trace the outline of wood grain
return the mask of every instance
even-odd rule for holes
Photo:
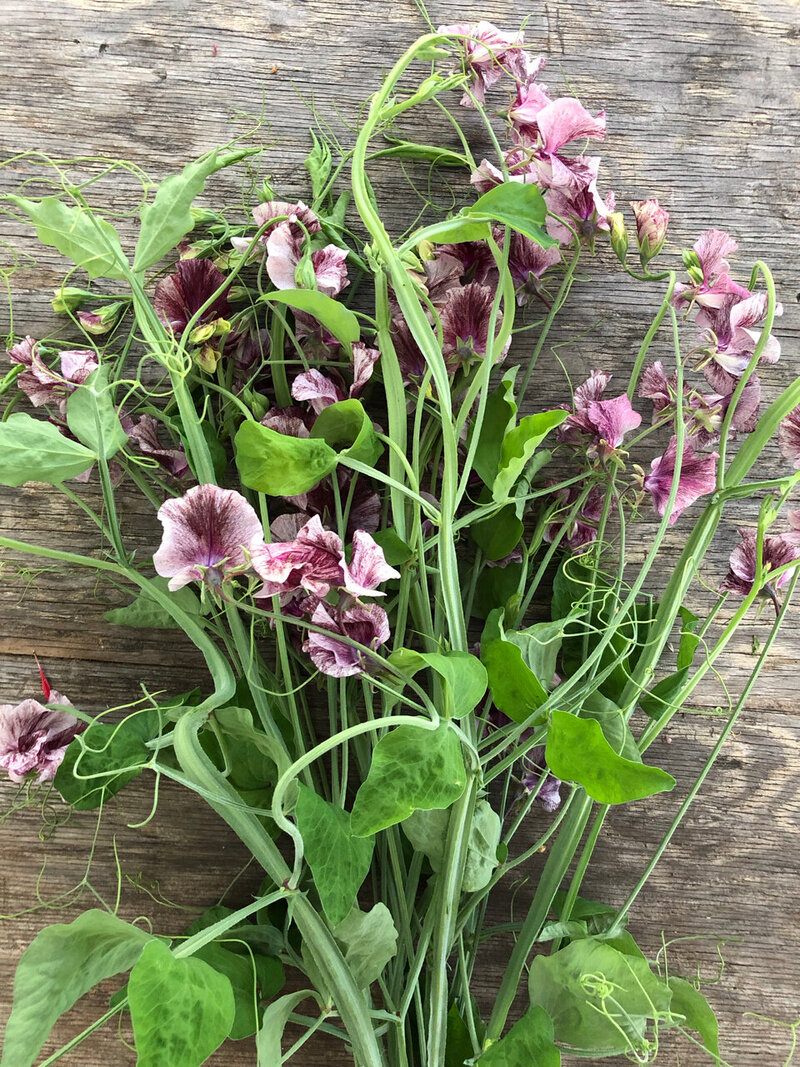
[[[282,194],[303,196],[309,120],[302,96],[326,115],[356,116],[359,103],[377,87],[382,71],[424,27],[410,0],[256,0],[247,6],[230,0],[61,0],[4,0],[0,60],[0,155],[5,158],[32,147],[55,157],[101,155],[131,159],[157,177],[246,128],[261,114],[269,121],[269,170]],[[800,6],[788,0],[550,0],[534,7],[527,38],[550,55],[546,83],[558,87],[563,76],[587,106],[609,111],[604,187],[614,187],[619,203],[657,194],[672,213],[669,246],[673,252],[710,225],[729,229],[741,243],[737,266],[743,279],[758,256],[771,264],[785,309],[777,328],[784,361],[763,377],[774,392],[800,372],[798,130],[800,118]],[[745,1014],[751,1010],[787,1022],[800,1016],[798,932],[798,625],[794,613],[721,765],[636,904],[631,929],[651,955],[666,940],[707,936],[670,945],[670,970],[720,980],[705,989],[721,1018],[724,1057],[736,1067],[783,1063],[791,1034]],[[203,681],[201,661],[178,636],[105,628],[101,615],[120,593],[75,571],[31,568],[30,563],[5,555],[0,592],[1,701],[36,692],[35,650],[45,659],[52,681],[90,712],[123,703],[139,694],[139,685],[176,692]],[[154,821],[132,831],[150,810],[153,783],[143,781],[125,792],[104,818],[90,881],[106,896],[115,894],[114,839],[123,873],[122,914],[150,914],[157,930],[179,930],[185,914],[153,903],[139,885],[194,912],[216,901],[245,862],[244,852],[214,815],[177,789],[166,788]],[[712,745],[719,720],[685,714],[656,755],[680,782],[674,797],[615,811],[597,854],[586,892],[621,903]],[[587,266],[556,341],[573,380],[597,364],[624,377],[660,295],[620,284],[610,258],[602,254]],[[0,835],[0,911],[7,916],[31,907],[36,889],[51,899],[80,881],[94,828],[93,816],[75,816],[42,844],[38,813],[28,810],[6,822]],[[38,487],[0,495],[2,532],[86,553],[98,547],[94,532],[66,502]],[[60,258],[36,248],[36,265],[22,258],[14,279],[14,330],[39,336],[59,330],[46,297],[63,276]],[[431,0],[429,8],[435,24],[487,17],[508,29],[530,12],[522,2]],[[8,1010],[13,969],[24,946],[54,914],[35,910],[3,924],[0,993],[3,1016]],[[64,1060],[79,1067],[135,1062],[113,1032],[103,1029]],[[154,519],[132,494],[124,493],[125,534],[145,553],[157,545]],[[713,587],[724,574],[736,522],[754,522],[753,506],[733,511],[703,573]],[[725,669],[734,690],[752,661],[751,638],[767,633],[763,618],[743,628]],[[50,1052],[104,1010],[106,991],[90,994],[57,1029]],[[534,404],[562,402],[565,380],[552,351],[542,357]],[[375,183],[386,212],[398,228],[414,206],[384,167]],[[491,943],[480,969],[479,998],[488,1006],[509,946],[500,940]],[[523,905],[535,875],[524,886],[510,879],[492,905],[492,921],[503,922]],[[313,1041],[293,1060],[300,1067],[328,1067],[345,1062],[340,1048]],[[703,1054],[669,1037],[658,1060],[667,1066],[703,1064]],[[253,1065],[253,1046],[245,1042],[224,1047],[209,1062],[219,1067]],[[34,251],[30,233],[4,218],[0,236],[20,253]],[[230,899],[244,902],[259,880],[248,870],[231,890]],[[0,172],[5,190],[30,175],[31,167],[16,163]],[[210,195],[237,197],[237,178],[221,175]],[[681,546],[679,529],[660,562],[666,577]],[[774,472],[780,457],[771,445],[762,468]],[[535,816],[524,832],[533,841],[545,817]],[[722,701],[720,690],[702,695],[708,708]],[[720,977],[717,943],[722,937],[725,964]]]

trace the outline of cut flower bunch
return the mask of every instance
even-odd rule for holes
[[[664,250],[669,216],[654,198],[634,202],[627,223],[589,150],[606,137],[606,116],[543,83],[545,61],[526,47],[525,36],[484,23],[440,27],[413,43],[370,99],[351,148],[320,121],[307,162],[308,195],[297,201],[254,175],[260,149],[228,144],[154,186],[138,166],[110,161],[51,162],[31,152],[13,161],[37,171],[4,205],[73,264],[52,303],[72,340],[10,336],[0,436],[0,485],[48,484],[93,523],[103,548],[92,556],[3,537],[4,549],[87,570],[129,595],[109,624],[183,630],[209,668],[192,693],[157,693],[92,718],[41,674],[43,695],[0,706],[0,764],[27,803],[55,792],[73,810],[101,809],[135,777],[152,776],[156,812],[163,778],[195,792],[241,839],[264,876],[259,893],[238,909],[219,903],[183,929],[160,931],[122,919],[113,900],[42,930],[19,960],[1,1067],[33,1067],[58,1018],[92,987],[116,975],[119,989],[98,1021],[40,1063],[54,1064],[103,1023],[130,1029],[141,1067],[196,1067],[228,1039],[254,1038],[258,1067],[303,1061],[303,1044],[320,1030],[358,1067],[556,1067],[563,1054],[654,1062],[664,1029],[679,1029],[702,1060],[722,1065],[715,1015],[697,986],[644,954],[626,927],[630,911],[735,725],[791,604],[800,556],[800,512],[785,511],[800,473],[800,378],[768,401],[770,366],[781,354],[771,327],[782,311],[766,264],[737,277],[734,239],[709,228],[673,269]],[[605,243],[615,253],[620,284],[657,287],[661,304],[625,379],[597,367],[573,380],[561,406],[541,412],[528,387],[576,280]],[[722,676],[725,652],[742,621],[756,615],[765,631],[750,675],[729,704],[710,757],[681,800],[672,800],[675,780],[652,760],[652,746],[703,683]],[[617,907],[581,894],[609,810],[662,793],[675,818]],[[377,169],[426,189],[423,212],[402,236],[390,235],[370,174]],[[123,172],[142,184],[133,246],[93,201],[95,179]],[[146,558],[133,552],[121,527],[122,487],[139,490],[162,527]],[[724,575],[700,571],[727,507],[751,508]],[[243,163],[249,176],[238,208],[194,206],[215,172]],[[534,888],[499,930],[485,924],[492,890],[525,872]],[[475,969],[509,931],[515,938],[491,1002],[475,999]],[[762,478],[754,468],[769,440],[776,437],[787,468]],[[662,547],[676,525],[682,549],[664,580]],[[420,143],[412,130],[445,127],[447,145]],[[443,186],[464,206],[444,212],[432,201]]]

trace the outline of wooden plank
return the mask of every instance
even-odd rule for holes
[[[411,1],[314,0],[198,3],[191,0],[62,0],[55,34],[52,6],[41,0],[4,0],[0,64],[8,83],[0,103],[0,152],[4,158],[32,146],[57,157],[100,153],[133,160],[158,176],[249,126],[233,113],[265,114],[280,142],[267,156],[277,186],[288,195],[303,195],[308,122],[300,92],[329,117],[335,104],[347,115],[377,86],[381,72],[423,27]],[[608,108],[610,132],[603,167],[620,201],[658,194],[672,213],[669,247],[675,251],[709,225],[731,230],[740,242],[739,271],[743,278],[758,255],[772,265],[785,311],[777,330],[784,346],[784,361],[761,377],[773,392],[794,377],[800,328],[795,242],[800,222],[797,131],[800,114],[800,12],[791,0],[562,0],[537,7],[527,33],[551,55],[545,82],[556,87],[563,71],[586,106]],[[743,1016],[748,1009],[789,1021],[798,1015],[796,872],[798,855],[796,674],[798,625],[794,614],[721,770],[707,787],[637,904],[631,926],[647,952],[657,952],[662,928],[667,939],[706,933],[743,938],[724,946],[725,974],[706,991],[722,1017],[725,1057],[737,1066],[781,1061],[787,1054],[787,1032]],[[204,681],[201,663],[187,643],[170,636],[105,628],[101,613],[121,598],[110,586],[70,571],[20,571],[14,558],[4,564],[0,617],[3,701],[36,691],[35,648],[55,682],[89,711],[123,703],[139,693],[139,684],[178,691]],[[107,813],[93,883],[106,895],[116,891],[109,841],[117,833],[124,873],[158,880],[164,896],[196,910],[216,901],[245,858],[227,830],[195,800],[167,787],[156,818],[140,831],[126,828],[148,815],[153,786],[141,782]],[[611,257],[599,254],[574,290],[567,324],[555,339],[574,380],[598,363],[624,377],[660,295],[619,285]],[[0,908],[5,915],[30,907],[43,857],[49,858],[40,890],[49,898],[77,882],[94,826],[91,816],[75,817],[43,846],[38,839],[39,817],[30,809],[8,822],[0,839]],[[614,904],[622,900],[669,820],[661,800],[614,813],[586,888]],[[85,553],[98,548],[94,533],[73,508],[49,492],[29,490],[2,493],[2,531]],[[42,292],[60,283],[63,265],[56,255],[36,249],[36,265],[23,260],[13,280],[16,330],[41,335],[60,329]],[[672,743],[656,753],[686,786],[699,769],[717,720],[687,717],[675,724]],[[504,27],[514,27],[529,9],[515,0],[496,0],[492,6],[434,0],[428,5],[436,24],[488,17]],[[5,925],[0,987],[5,992],[21,948],[54,913],[34,912]],[[714,976],[717,961],[714,937],[671,948],[670,967]],[[111,1033],[101,1032],[66,1060],[79,1066],[134,1062]],[[123,493],[130,541],[144,554],[157,545],[158,525],[131,493]],[[151,914],[158,930],[180,930],[184,913],[157,905],[125,883],[123,915]],[[563,402],[564,378],[551,352],[543,356],[533,399],[537,406]],[[735,690],[752,662],[751,635],[765,636],[767,619],[743,627],[725,675]],[[707,561],[704,574],[712,587],[723,576],[737,521],[754,522],[754,509],[741,506]],[[375,185],[396,228],[413,211],[413,202],[383,170]],[[480,999],[489,1004],[508,945],[491,944],[481,967]],[[91,993],[56,1034],[63,1042],[105,1008],[104,998]],[[303,1067],[343,1063],[339,1048],[313,1041],[294,1060]],[[497,922],[518,911],[529,889],[509,883],[492,907]],[[227,1067],[253,1063],[252,1048],[242,1043],[223,1050],[209,1062]],[[699,1054],[668,1039],[659,1063],[704,1063]],[[30,233],[3,219],[0,235],[17,249],[33,252]],[[29,165],[16,164],[0,172],[6,190],[33,172]],[[237,197],[237,177],[215,178],[212,196]],[[679,527],[660,564],[666,577],[682,542]],[[230,897],[242,903],[258,881],[248,871]],[[774,473],[780,458],[772,445],[764,455],[763,470]],[[711,707],[723,697],[709,688],[702,700]],[[531,820],[531,840],[543,824],[541,815]]]

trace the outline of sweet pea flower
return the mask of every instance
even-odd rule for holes
[[[735,382],[729,393],[703,394],[684,385],[683,414],[688,430],[700,445],[706,445],[717,439],[732,397]],[[677,373],[668,378],[660,361],[656,361],[642,372],[638,396],[652,400],[653,408],[653,423],[667,415],[677,416]],[[761,387],[759,378],[754,373],[748,380],[736,406],[731,423],[732,430],[748,433],[753,431],[757,423],[760,405]]]
[[[551,101],[539,90],[531,101],[530,94],[523,106],[516,113],[520,117],[535,124],[541,139],[540,154],[546,158],[558,155],[563,147],[573,140],[586,138],[604,140],[606,133],[605,111],[601,111],[594,117],[573,97],[564,97]],[[512,120],[516,114],[511,112]],[[533,87],[529,87],[529,93]]]
[[[63,416],[66,411],[66,400],[69,394],[82,384],[99,365],[95,353],[90,350],[72,350],[59,353],[60,373],[48,366],[40,356],[39,343],[27,335],[24,340],[9,349],[7,353],[12,364],[21,365],[25,368],[16,379],[16,383],[34,406],[57,404]]]
[[[48,705],[69,705],[70,701],[63,695],[48,688],[46,697],[47,705],[43,705],[34,699],[27,699],[16,705],[6,704],[0,706],[0,768],[6,771],[12,782],[20,784],[34,771],[38,774],[38,781],[52,780],[64,756],[66,749],[76,735],[86,729],[86,724],[71,714]]]
[[[546,271],[560,262],[562,257],[557,246],[546,249],[526,236],[511,230],[508,259],[508,268],[514,281],[518,305],[524,305],[535,297],[542,298],[541,279]],[[495,236],[500,238],[500,245],[503,246],[503,230]]]
[[[158,517],[164,528],[161,545],[152,559],[158,575],[169,578],[168,588],[174,592],[192,581],[202,581],[218,589],[225,580],[249,569],[259,549],[263,547],[263,528],[254,510],[244,497],[236,491],[224,489],[212,484],[203,484],[194,487],[181,497],[166,501],[158,510]]]
[[[121,423],[130,440],[134,442],[142,454],[151,457],[173,477],[180,478],[187,474],[190,469],[184,448],[164,448],[159,438],[159,423],[156,418],[143,413],[136,422],[130,416],[122,416]]]
[[[729,591],[737,595],[746,596],[752,591],[756,577],[757,557],[757,532],[751,529],[739,528],[741,543],[734,548],[729,561],[729,572],[721,584],[720,591]],[[765,575],[768,579],[769,572],[800,558],[800,547],[784,536],[763,537],[762,560]],[[763,590],[773,596],[790,578],[791,570],[787,569],[773,583],[767,582]]]
[[[735,295],[744,300],[753,294],[733,280],[729,275],[730,267],[727,257],[737,250],[738,245],[727,232],[713,229],[703,232],[695,243],[692,252],[684,252],[684,261],[687,265],[692,285],[676,284],[674,291],[673,302],[677,306],[697,304],[705,308],[719,307],[727,296]]]
[[[194,316],[226,281],[225,275],[207,258],[181,259],[176,264],[175,272],[158,282],[153,299],[153,305],[162,323],[174,333],[182,333]],[[230,311],[227,293],[223,291],[197,319],[196,327],[202,327],[222,319],[226,324]]]
[[[554,813],[561,805],[560,787],[562,783],[548,768],[545,758],[545,746],[536,746],[522,760],[522,786],[528,794],[536,793],[535,801],[546,813]]]
[[[335,296],[349,284],[346,265],[347,251],[331,244],[312,252],[307,260],[309,270],[307,278],[303,273],[303,267],[306,262],[303,250],[305,235],[295,236],[290,223],[281,223],[273,228],[266,240],[267,258],[266,265],[268,275],[277,289],[315,288],[329,296]]]
[[[732,392],[751,360],[762,332],[752,329],[762,322],[767,312],[768,303],[766,293],[753,294],[748,292],[748,296],[742,300],[737,294],[729,294],[716,306],[703,307],[697,316],[696,324],[703,329],[703,340],[707,346],[706,352],[710,360],[704,367],[705,376],[714,389],[724,394]],[[774,363],[780,358],[780,343],[770,334],[758,362]],[[782,315],[782,307],[779,303],[774,310],[776,315]]]
[[[778,439],[780,449],[783,455],[796,469],[800,469],[800,406],[790,412],[782,421],[779,426]]]
[[[265,232],[260,239],[265,245],[269,235],[277,226],[286,225],[294,239],[302,240],[305,235],[320,232],[321,226],[318,217],[308,206],[301,201],[294,203],[279,201],[268,201],[258,205],[251,211],[258,228],[266,227]]]
[[[345,385],[337,370],[326,375],[315,368],[297,375],[292,384],[292,397],[296,400],[308,403],[314,413],[318,414],[327,407],[348,397],[355,398],[360,396],[366,384],[371,377],[375,363],[380,356],[380,351],[366,346],[362,341],[352,344],[354,381],[350,389],[346,390]]]
[[[634,411],[628,397],[624,394],[615,398],[606,400],[602,398],[611,375],[594,369],[589,379],[575,390],[573,411],[557,430],[558,439],[565,443],[581,446],[588,437],[590,455],[606,455],[620,447],[626,433],[641,425],[641,415]]]
[[[450,290],[440,316],[442,329],[442,352],[449,369],[454,372],[459,367],[486,356],[488,347],[489,329],[494,293],[490,287],[473,282],[460,288]],[[502,350],[494,353],[495,362],[500,362],[505,356],[510,345],[509,340]]]
[[[521,73],[526,64],[522,57],[521,49],[524,42],[523,31],[509,36],[487,21],[481,21],[476,24],[461,24],[439,27],[437,33],[460,39],[466,63],[473,77],[471,93],[479,103],[485,102],[485,91],[496,83],[504,73]],[[462,106],[474,107],[469,93],[465,93],[461,100]]]
[[[669,524],[674,524],[681,513],[701,496],[711,493],[716,489],[716,461],[719,457],[717,453],[697,454],[691,437],[685,439],[677,492],[669,519]],[[651,495],[656,513],[663,517],[672,490],[677,456],[677,437],[673,436],[664,454],[651,462],[651,472],[643,479],[643,487]]]
[[[576,187],[551,185],[544,194],[549,213],[546,220],[546,226],[548,233],[562,244],[570,244],[573,240],[573,235],[564,223],[568,223],[591,247],[598,232],[610,232],[608,217],[615,210],[616,202],[614,193],[610,191],[604,199],[598,193],[595,176],[586,184],[577,183]],[[590,160],[592,172],[595,168],[594,162]]]
[[[390,630],[388,616],[383,608],[376,604],[357,604],[341,612],[334,611],[333,616],[328,605],[319,602],[310,620],[317,626],[323,628],[331,634],[310,631],[302,646],[318,669],[323,673],[335,677],[346,677],[366,673],[375,661],[362,650],[342,641],[339,637],[346,637],[374,652],[390,638]]]
[[[643,267],[662,250],[665,239],[670,214],[662,207],[657,199],[653,198],[640,201],[632,201],[631,206],[634,212],[637,229],[637,242]]]
[[[383,550],[368,533],[358,529],[353,536],[353,549],[350,563],[348,567],[349,576],[345,588],[352,595],[359,596],[363,595],[380,596],[386,595],[377,589],[378,585],[387,580],[401,578],[400,573],[386,562]]]
[[[593,486],[586,499],[561,538],[561,545],[575,552],[596,540],[603,507],[603,495],[598,486]],[[568,516],[582,489],[576,485],[557,489],[554,494],[560,505],[545,529],[543,539],[550,544],[559,537],[564,529]]]

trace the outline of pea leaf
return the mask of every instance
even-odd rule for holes
[[[233,1024],[229,1035],[232,1040],[240,1040],[254,1034],[259,1027],[260,1019],[256,1007],[258,1000],[273,996],[283,986],[285,979],[282,965],[279,960],[238,954],[219,943],[211,942],[194,953],[192,958],[201,960],[229,980],[233,993],[235,1010]],[[259,977],[268,979],[263,986]],[[259,967],[263,962],[268,968]],[[232,931],[228,936],[235,936]]]
[[[524,532],[524,523],[517,517],[515,504],[509,504],[485,519],[472,523],[469,529],[470,535],[480,548],[489,561],[501,560],[510,554],[519,542]]]
[[[358,320],[354,313],[333,298],[317,290],[305,289],[287,289],[274,291],[265,295],[263,299],[269,303],[283,304],[311,315],[326,329],[335,336],[343,346],[347,347],[359,339],[360,331]]]
[[[374,845],[374,838],[354,837],[351,832],[349,813],[319,797],[313,790],[301,784],[295,810],[295,818],[304,842],[305,857],[310,867],[323,909],[330,922],[335,925],[347,918],[355,904],[356,895],[369,871]]]
[[[547,691],[537,677],[524,662],[521,649],[515,644],[503,639],[495,639],[488,642],[481,654],[487,672],[493,700],[498,709],[518,723],[525,723],[547,699]]]
[[[22,955],[15,974],[12,1010],[6,1028],[1,1067],[32,1067],[56,1020],[97,983],[109,977],[129,970],[137,961],[146,945],[153,939],[145,930],[132,926],[103,910],[94,909],[83,913],[71,923],[50,925],[40,932]]]
[[[505,631],[505,640],[514,644],[520,648],[524,662],[537,677],[550,685],[556,672],[556,664],[564,633],[563,623],[559,620],[555,622],[546,622],[538,623],[519,631]]]
[[[507,499],[513,486],[528,464],[538,446],[551,431],[561,424],[568,415],[568,411],[554,410],[523,417],[515,428],[507,432],[503,439],[499,467],[492,488],[493,499],[498,503]]]
[[[555,1041],[581,1053],[590,1053],[595,1058],[626,1052],[631,1048],[644,1049],[648,1022],[655,1012],[667,1013],[672,995],[668,986],[653,974],[645,960],[619,952],[608,944],[590,939],[579,939],[550,956],[538,955],[532,961],[529,974],[529,992],[532,1005],[541,1007],[552,1018]]]
[[[261,1026],[256,1039],[257,1067],[273,1067],[281,1063],[282,1051],[282,1036],[291,1014],[303,1001],[310,997],[315,999],[322,1008],[322,1000],[318,993],[312,990],[300,990],[283,996],[266,1007]]]
[[[6,198],[27,214],[35,225],[38,238],[44,244],[52,246],[80,267],[86,270],[90,278],[125,279],[128,262],[122,250],[117,232],[110,223],[79,205],[69,206],[57,197],[53,196],[36,201],[9,194]]]
[[[583,719],[557,710],[553,711],[546,747],[546,761],[553,774],[564,780],[579,783],[594,800],[607,804],[618,804],[640,799],[674,788],[676,780],[662,769],[633,761],[618,755],[606,739],[599,723],[592,719]]]
[[[449,705],[446,712],[449,717],[459,718],[472,712],[485,694],[488,684],[486,668],[477,657],[469,653],[458,651],[451,651],[444,653],[423,653],[403,648],[393,652],[389,658],[391,664],[410,676],[427,665],[443,679],[445,692]]]
[[[179,628],[179,624],[175,622],[169,612],[156,601],[143,588],[131,604],[104,612],[104,618],[113,624],[135,628],[166,629]],[[175,604],[198,621],[202,618],[202,607],[199,599],[190,587],[186,586],[175,592],[169,592],[167,579],[156,576],[150,580],[167,595],[174,599]]]
[[[380,149],[370,154],[369,159],[388,158],[393,158],[415,162],[424,162],[439,167],[469,167],[470,163],[464,155],[449,149],[401,140],[395,140],[390,147]],[[392,141],[393,139],[384,135],[384,139]]]
[[[379,740],[375,747],[368,776],[356,795],[351,818],[351,831],[355,836],[366,837],[407,818],[414,810],[448,808],[460,797],[466,785],[466,773],[459,739],[451,727],[443,723],[435,730],[407,725],[399,726]]]
[[[463,892],[477,892],[486,886],[498,864],[497,851],[500,840],[502,825],[499,817],[487,800],[480,800],[476,806],[469,837],[462,886]],[[402,822],[401,827],[414,849],[426,855],[434,872],[438,872],[442,867],[450,814],[449,810],[418,810]]]
[[[329,405],[318,415],[311,430],[311,440],[321,439],[338,452],[367,465],[372,466],[382,453],[383,447],[376,436],[372,422],[358,399],[347,399]]]
[[[84,383],[71,393],[67,400],[66,413],[68,427],[75,437],[95,453],[109,459],[127,443],[128,437],[121,424],[108,383],[108,367],[104,365],[91,373]]]
[[[716,1064],[720,1062],[718,1031],[718,1021],[706,998],[690,982],[678,977],[669,977],[668,983],[672,993],[670,1008],[672,1015],[682,1015],[685,1019],[684,1027],[700,1034],[703,1045],[712,1055]]]
[[[443,1067],[464,1067],[465,1061],[473,1059],[474,1055],[472,1043],[466,1022],[462,1019],[455,1002],[449,1010],[447,1017],[445,1063]]]
[[[178,174],[170,175],[159,184],[153,201],[141,208],[141,228],[135,251],[133,268],[136,273],[144,271],[165,256],[195,225],[190,209],[195,198],[202,193],[207,178],[214,173],[260,151],[256,148],[242,149],[227,153],[218,148],[190,163]]]
[[[391,566],[397,567],[407,562],[414,554],[412,549],[399,537],[392,527],[376,531],[372,535],[373,539],[381,548],[387,563]]]
[[[554,1043],[553,1022],[545,1010],[538,1006],[532,1006],[512,1028],[507,1035],[487,1049],[476,1062],[476,1067],[520,1067],[524,1064],[539,1067],[560,1067],[561,1055]]]
[[[487,216],[509,226],[545,248],[556,246],[558,241],[551,237],[544,228],[547,210],[544,199],[539,189],[533,184],[514,182],[504,182],[485,192],[465,213],[474,216]]]
[[[489,225],[487,221],[477,219],[461,214],[442,221],[434,226],[425,228],[426,239],[436,243],[463,243],[486,239],[489,234]]]
[[[163,942],[150,941],[131,972],[128,987],[129,1006],[138,1058],[137,1067],[199,1067],[222,1043],[231,1032],[235,1017],[235,998],[229,979],[201,960],[191,957],[178,959]]]
[[[51,423],[36,419],[25,413],[16,413],[0,424],[0,484],[12,487],[18,487],[29,481],[39,481],[57,485],[86,471],[96,461],[96,455],[81,444],[66,437]]]
[[[95,722],[71,742],[55,775],[54,784],[64,800],[78,810],[88,810],[96,808],[117,793],[148,764],[153,754],[144,743],[160,733],[160,717],[157,709],[149,709],[130,716],[117,725]]]
[[[318,138],[312,129],[310,131],[313,147],[304,164],[312,183],[312,193],[313,197],[312,206],[316,206],[326,185],[332,169],[332,158],[330,150],[326,142]]]
[[[385,966],[396,954],[398,934],[388,908],[381,902],[365,913],[356,908],[352,909],[345,920],[334,927],[333,936],[345,946],[345,961],[352,971],[354,979],[359,988],[366,988],[381,975]]]
[[[317,438],[306,439],[290,437],[249,419],[241,425],[235,436],[236,463],[243,484],[248,488],[274,496],[294,496],[308,491],[337,466],[337,454],[325,441]]]
[[[514,366],[505,373],[500,383],[487,397],[479,440],[474,459],[474,469],[484,482],[488,489],[492,489],[499,468],[502,455],[503,441],[506,435],[516,424],[517,405],[514,396],[514,381],[519,367]]]

